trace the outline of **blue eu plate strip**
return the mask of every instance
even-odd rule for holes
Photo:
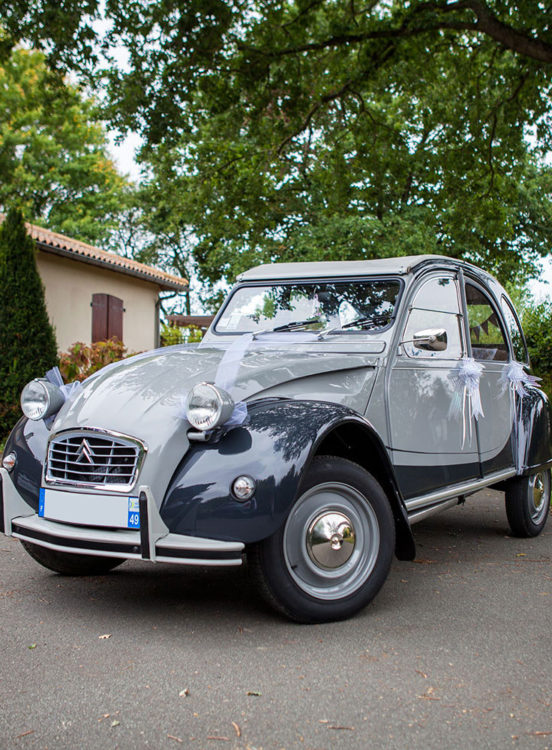
[[[128,528],[140,529],[140,522],[139,503],[138,498],[132,497],[128,497]]]
[[[44,517],[45,492],[45,488],[41,488],[39,494],[39,507],[38,514],[40,517]]]

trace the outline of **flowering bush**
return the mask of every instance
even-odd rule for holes
[[[73,344],[68,351],[60,354],[59,368],[65,382],[81,381],[108,364],[118,361],[135,353],[128,354],[125,345],[115,338],[104,341],[96,342],[90,345],[79,342]]]

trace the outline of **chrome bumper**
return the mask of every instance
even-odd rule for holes
[[[240,542],[227,542],[170,533],[160,516],[149,487],[139,487],[139,498],[141,513],[141,530],[113,529],[103,529],[71,525],[48,520],[38,516],[18,493],[7,471],[0,467],[2,483],[0,498],[4,533],[37,545],[64,552],[91,555],[101,557],[110,557],[205,566],[241,566],[244,544]]]

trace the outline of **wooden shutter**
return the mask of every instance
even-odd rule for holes
[[[92,294],[92,342],[101,341],[107,339],[108,321],[108,294]]]
[[[116,337],[118,340],[123,341],[123,301],[115,296],[108,295],[108,333],[107,338]]]
[[[92,295],[92,342],[103,341],[115,336],[123,342],[123,301],[115,296],[102,293],[97,293]]]

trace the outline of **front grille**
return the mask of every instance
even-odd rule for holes
[[[79,432],[62,435],[53,438],[49,445],[46,478],[47,482],[68,484],[78,486],[109,486],[130,487],[134,482],[142,453],[142,445],[131,440],[102,433]]]

